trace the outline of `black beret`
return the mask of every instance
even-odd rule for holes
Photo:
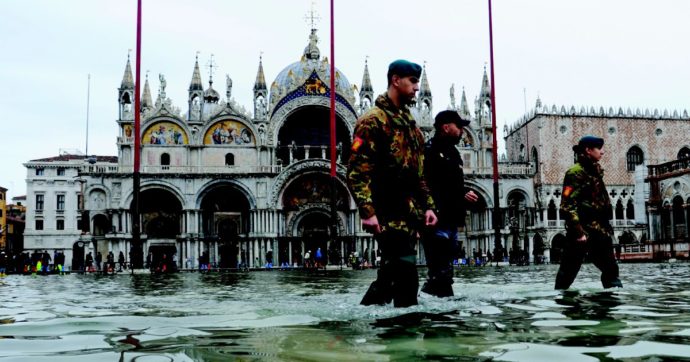
[[[464,127],[469,125],[470,121],[462,118],[458,112],[453,110],[445,110],[440,112],[435,116],[435,120],[434,127],[439,128],[442,124],[455,123],[459,127]]]
[[[578,146],[582,148],[582,149],[587,148],[602,148],[604,144],[604,139],[602,138],[597,137],[589,135],[586,135],[581,138],[578,143]]]
[[[397,75],[401,77],[413,76],[419,78],[421,75],[422,69],[421,65],[405,60],[400,59],[393,62],[389,65],[388,74],[388,79],[391,79],[393,75]]]

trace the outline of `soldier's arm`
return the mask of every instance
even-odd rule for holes
[[[563,211],[565,215],[566,229],[572,232],[573,236],[579,239],[587,235],[582,226],[580,220],[580,216],[578,212],[579,201],[582,196],[582,186],[584,182],[583,175],[581,172],[569,170],[564,177],[562,195],[560,207],[561,211]]]
[[[376,214],[373,204],[371,184],[372,180],[372,175],[377,165],[375,154],[377,148],[376,141],[378,133],[381,131],[376,117],[374,115],[361,119],[356,123],[347,173],[347,177],[348,185],[358,207],[359,212],[361,219],[369,219]]]
[[[425,153],[423,149],[419,155],[420,159],[419,160],[419,190],[421,191],[421,195],[420,200],[426,204],[421,206],[425,210],[435,210],[435,205],[427,180],[424,169],[425,165]],[[417,135],[420,144],[424,145],[424,138],[421,131],[417,130]]]

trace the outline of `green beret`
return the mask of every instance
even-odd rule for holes
[[[604,139],[602,138],[597,137],[589,135],[585,135],[587,136],[583,136],[579,141],[577,145],[583,148],[602,148],[604,144]]]
[[[421,65],[405,60],[400,59],[393,62],[389,65],[388,74],[389,81],[393,75],[397,75],[401,77],[413,76],[419,78],[421,75],[422,69]]]

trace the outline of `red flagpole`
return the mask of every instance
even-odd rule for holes
[[[490,47],[490,111],[492,119],[492,129],[493,145],[492,150],[493,178],[493,196],[494,200],[493,219],[495,238],[495,244],[494,255],[501,250],[501,234],[500,230],[501,224],[501,213],[499,199],[498,163],[497,150],[497,133],[496,114],[495,91],[495,80],[494,63],[492,17],[492,4],[491,0],[488,0],[489,27]]]
[[[141,112],[140,107],[140,98],[141,42],[142,0],[137,0],[137,25],[136,36],[135,79],[134,114],[134,154],[133,177],[132,223],[132,242],[130,248],[130,263],[132,263],[132,268],[143,268],[143,252],[140,237],[140,212],[139,208],[140,174],[140,116]]]
[[[331,60],[330,67],[330,87],[331,91],[330,96],[330,168],[330,174],[333,179],[336,175],[336,114],[335,109],[336,105],[335,100],[336,96],[335,75],[334,40],[334,0],[330,0],[330,56]]]
[[[335,243],[337,234],[337,223],[338,217],[336,208],[337,206],[336,199],[338,194],[337,191],[336,162],[336,87],[335,83],[336,73],[334,47],[335,49],[334,26],[334,0],[330,0],[330,56],[331,60],[330,65],[330,150],[330,168],[331,190],[331,201],[330,205],[331,217],[330,233],[331,241]]]

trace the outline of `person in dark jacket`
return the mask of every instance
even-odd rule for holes
[[[573,148],[577,156],[577,162],[565,173],[560,209],[565,215],[567,241],[556,278],[555,289],[568,289],[577,275],[586,255],[590,257],[594,265],[601,270],[601,282],[605,288],[622,287],[612,244],[613,230],[609,222],[611,209],[610,199],[603,180],[603,170],[598,163],[604,154],[602,150],[604,142],[602,138],[591,136],[584,136]]]
[[[427,262],[428,277],[421,290],[426,293],[440,297],[454,296],[452,288],[453,280],[453,259],[458,253],[458,246],[457,242],[458,228],[465,226],[466,204],[476,202],[479,197],[472,191],[466,190],[464,186],[463,161],[456,146],[460,141],[464,127],[469,125],[469,121],[461,118],[457,111],[451,110],[445,110],[436,115],[434,124],[435,130],[435,136],[425,144],[424,170],[426,179],[436,206],[438,221],[436,225],[425,230],[422,240]]]

